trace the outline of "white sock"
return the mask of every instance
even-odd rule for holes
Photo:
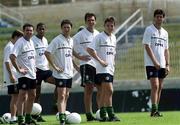
[[[17,117],[16,116],[12,116],[11,119],[11,121],[16,121],[17,119]]]

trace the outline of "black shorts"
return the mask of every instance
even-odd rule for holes
[[[97,74],[96,77],[96,84],[100,84],[104,82],[109,83],[113,83],[113,76],[108,73],[104,73],[100,74]]]
[[[58,87],[63,88],[61,87],[71,88],[72,86],[72,78],[70,79],[59,79],[55,78],[55,83],[57,88]]]
[[[44,81],[50,77],[52,76],[52,71],[50,70],[42,70],[38,68],[36,68],[37,70],[36,74],[36,78],[37,82],[36,80],[37,84],[37,85],[41,85],[42,81],[44,80]]]
[[[32,79],[25,77],[20,77],[22,78],[18,78],[18,84],[19,90],[22,89],[23,90],[36,89],[36,79]]]
[[[85,65],[81,65],[80,67],[81,79],[81,86],[83,86],[84,88],[85,84],[94,84],[95,83],[96,73],[96,68],[90,65],[86,64]]]
[[[19,93],[18,84],[13,84],[15,85],[9,85],[7,86],[8,90],[8,94],[18,94]]]
[[[166,69],[165,68],[161,68],[158,70],[153,66],[146,66],[146,72],[148,81],[150,78],[157,78],[155,77],[160,78],[162,79],[165,78],[167,74],[166,73]]]

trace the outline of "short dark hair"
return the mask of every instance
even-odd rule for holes
[[[19,37],[23,36],[23,32],[19,30],[15,30],[15,32],[14,30],[11,36],[12,39],[16,38],[14,37]]]
[[[114,23],[115,26],[115,18],[112,16],[110,16],[106,18],[104,22],[104,26],[107,22],[111,22]]]
[[[38,27],[42,26],[46,26],[44,23],[40,22],[36,25],[37,30],[38,28]]]
[[[62,20],[61,24],[61,28],[64,24],[70,24],[72,28],[72,26],[73,26],[71,21],[67,19],[63,19],[65,20]]]
[[[85,19],[86,22],[87,18],[91,17],[95,17],[95,21],[96,19],[96,15],[94,13],[90,13],[88,11],[85,15],[84,19]]]
[[[23,29],[24,31],[26,27],[33,27],[34,30],[34,26],[32,24],[26,23],[23,25]]]
[[[165,12],[161,9],[156,9],[154,12],[154,17],[157,15],[163,15],[164,18],[165,16]]]

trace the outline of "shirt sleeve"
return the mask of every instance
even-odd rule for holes
[[[55,49],[56,50],[58,46],[57,43],[57,39],[55,37],[55,40],[54,38],[48,46],[46,50],[48,52],[53,53],[51,54],[55,53]]]
[[[146,28],[145,32],[144,33],[143,40],[143,44],[147,44],[150,45],[151,41],[151,33],[149,28]]]
[[[22,50],[21,49],[23,45],[21,41],[17,41],[14,46],[12,52],[10,53],[16,56],[16,57],[20,54]]]

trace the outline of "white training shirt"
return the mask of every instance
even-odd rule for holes
[[[111,34],[111,36],[109,36],[104,32],[102,32],[96,36],[93,41],[88,47],[96,51],[97,55],[103,60],[108,63],[108,66],[107,67],[103,67],[100,63],[96,61],[97,62],[96,65],[96,73],[99,74],[104,73],[108,73],[112,75],[114,75],[114,68],[115,62],[114,58],[115,60],[116,48],[116,38],[114,34]]]
[[[76,34],[73,38],[74,44],[74,50],[82,56],[83,55],[89,55],[87,51],[88,50],[86,50],[89,45],[93,40],[96,35],[100,33],[96,30],[95,29],[93,33],[87,30],[87,28],[85,28],[83,29]],[[80,65],[83,65],[88,64],[94,67],[96,67],[93,57],[92,59],[88,61],[84,61],[80,60]]]
[[[42,70],[49,70],[49,66],[48,61],[45,55],[44,54],[45,51],[48,46],[48,42],[46,38],[44,37],[41,39],[40,39],[36,36],[34,35],[32,38],[32,39],[36,53],[35,59],[36,65],[36,67]]]
[[[161,69],[162,68],[165,68],[166,66],[165,53],[164,55],[165,49],[168,49],[168,35],[167,31],[163,28],[162,27],[158,30],[153,24],[149,26],[148,26],[145,31],[143,38],[143,44],[145,44],[149,45],[149,46],[152,50],[152,51],[155,56],[155,57],[160,64]],[[145,66],[154,66],[154,65],[151,59],[147,53],[145,49],[144,50],[144,54]]]
[[[25,77],[32,79],[36,79],[36,75],[35,58],[35,51],[32,40],[28,41],[22,37],[18,39],[15,44],[13,49],[12,54],[14,54],[17,58],[17,64],[18,66],[23,68],[28,69],[28,70],[27,74],[24,75],[18,72],[18,78]]]
[[[16,84],[17,84],[17,72],[13,65],[12,65],[11,61],[9,57],[13,49],[14,45],[10,40],[6,46],[5,45],[4,51],[4,55],[3,66],[3,70],[4,82],[5,86]],[[5,64],[7,62],[8,62],[10,66],[12,74],[13,74],[15,79],[16,83],[11,83],[10,79],[10,75]]]
[[[57,72],[54,68],[53,70],[53,75],[55,78],[62,79],[69,79],[73,77],[73,69],[72,56],[73,42],[72,38],[68,38],[68,39],[66,38],[61,34],[59,35],[52,40],[48,47],[46,51],[51,53],[53,57],[55,65],[57,65],[57,66],[62,68],[65,70],[61,73]]]

